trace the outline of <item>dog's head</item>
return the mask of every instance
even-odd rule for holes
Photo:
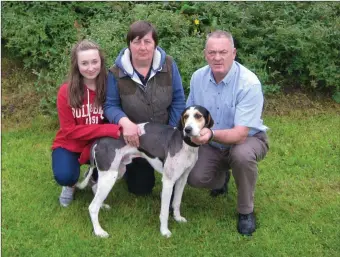
[[[177,127],[180,131],[183,131],[184,136],[187,137],[193,137],[198,136],[200,135],[200,131],[205,127],[210,128],[214,125],[214,122],[208,110],[202,106],[198,105],[188,106],[183,112],[182,111],[181,118]]]

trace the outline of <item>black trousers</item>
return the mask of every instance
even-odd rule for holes
[[[155,178],[154,169],[145,159],[141,158],[134,158],[132,162],[128,165],[126,167],[125,179],[127,183],[128,189],[128,191],[136,195],[144,195],[151,194],[153,188],[155,184]]]

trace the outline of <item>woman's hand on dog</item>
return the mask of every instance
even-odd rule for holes
[[[138,126],[134,123],[129,120],[128,118],[124,117],[119,121],[119,123],[123,129],[123,136],[125,143],[130,145],[134,147],[139,147],[139,136],[141,133]]]

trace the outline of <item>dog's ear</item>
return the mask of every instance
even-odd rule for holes
[[[206,125],[207,128],[209,128],[213,127],[214,123],[214,121],[211,116],[210,112],[207,110]]]
[[[177,125],[177,128],[179,131],[183,131],[184,127],[184,117],[183,119],[185,112],[186,112],[188,108],[185,108],[185,110],[183,110],[180,116],[180,119]]]
[[[183,112],[177,125],[177,129],[180,131],[183,131],[184,128],[183,115],[184,112]]]

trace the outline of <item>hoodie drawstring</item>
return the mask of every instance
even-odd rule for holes
[[[91,124],[91,120],[90,107],[90,98],[89,100],[90,96],[90,93],[88,88],[87,90],[87,98],[88,102],[87,106],[88,110],[89,124]]]

